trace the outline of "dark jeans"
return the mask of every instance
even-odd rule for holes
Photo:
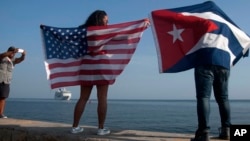
[[[198,124],[198,128],[199,130],[210,129],[209,123],[210,107],[210,100],[212,87],[213,87],[215,99],[218,105],[220,114],[221,122],[221,126],[224,127],[229,127],[231,123],[230,118],[231,120],[230,113],[230,107],[228,97],[228,84],[230,72],[230,70],[224,68],[219,66],[211,65],[207,65],[209,66],[200,66],[196,68],[195,69],[195,78],[196,92],[197,106]]]

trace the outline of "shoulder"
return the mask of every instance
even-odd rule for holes
[[[0,53],[0,60],[1,60],[8,56],[8,52],[2,52],[4,53]]]
[[[10,60],[6,57],[3,57],[1,58],[0,59],[2,61]]]

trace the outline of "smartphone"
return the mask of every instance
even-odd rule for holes
[[[22,49],[18,49],[18,50],[19,53],[23,53],[25,51]]]

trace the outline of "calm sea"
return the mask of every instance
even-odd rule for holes
[[[178,133],[194,133],[197,127],[196,106],[196,100],[108,100],[108,112],[106,122],[106,126],[112,129],[140,130],[149,131],[154,131]],[[73,112],[76,100],[64,101],[59,101],[51,99],[16,99],[8,98],[6,105],[5,114],[11,118],[35,120],[54,122],[65,123],[72,124],[73,116]],[[231,103],[232,124],[250,124],[250,100],[232,100]],[[84,113],[81,119],[81,125],[86,125],[97,126],[97,100],[93,100],[88,103]],[[220,120],[218,108],[215,101],[211,101],[211,113],[210,118],[211,134],[217,134],[220,126]]]

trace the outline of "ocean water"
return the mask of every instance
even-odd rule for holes
[[[196,104],[196,100],[108,100],[108,111],[105,125],[111,129],[138,130],[164,132],[193,134],[197,127]],[[74,107],[77,100],[74,99],[69,101],[60,101],[52,99],[17,99],[9,98],[6,103],[5,114],[11,118],[35,120],[64,123],[72,124]],[[250,100],[231,100],[231,110],[232,124],[250,124]],[[92,100],[87,105],[80,122],[81,125],[97,126],[97,100]],[[215,101],[211,101],[210,126],[211,124],[211,134],[218,134],[218,129],[220,126],[220,119],[217,105]]]

